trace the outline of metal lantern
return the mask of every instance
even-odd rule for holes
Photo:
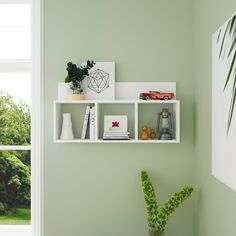
[[[167,108],[163,108],[161,113],[160,111],[158,114],[157,127],[157,138],[161,140],[172,140],[174,136],[174,128],[173,113],[168,110]]]

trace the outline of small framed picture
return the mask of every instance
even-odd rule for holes
[[[104,132],[127,132],[128,128],[127,121],[127,116],[125,115],[105,115],[104,118]]]

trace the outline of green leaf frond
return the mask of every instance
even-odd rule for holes
[[[144,195],[144,199],[146,204],[146,208],[148,219],[148,225],[151,229],[153,231],[164,232],[166,224],[167,224],[169,218],[178,207],[188,198],[189,198],[194,190],[192,186],[182,188],[180,191],[174,193],[168,200],[161,208],[158,212],[158,206],[154,188],[152,184],[149,176],[147,172],[145,171],[141,171],[141,175],[142,187]]]

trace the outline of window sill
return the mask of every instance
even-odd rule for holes
[[[0,226],[0,236],[32,236],[32,227],[30,226],[20,226],[10,225],[8,226]]]

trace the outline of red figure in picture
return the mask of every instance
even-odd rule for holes
[[[113,123],[112,121],[112,127],[119,127],[119,122],[118,121],[114,121]]]

